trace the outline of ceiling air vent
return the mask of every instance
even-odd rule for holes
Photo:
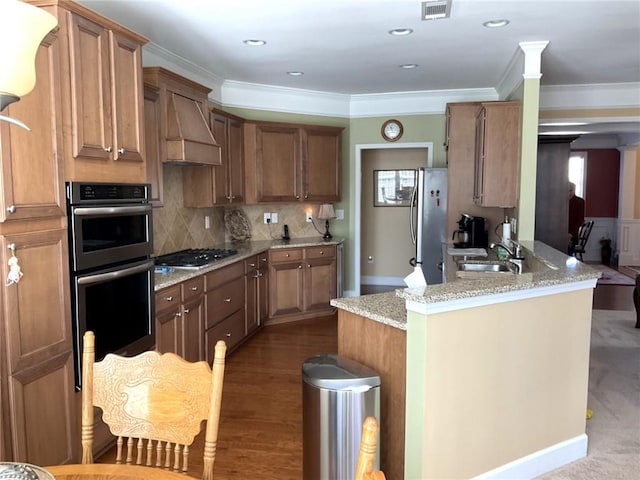
[[[451,2],[453,0],[436,0],[432,1],[426,1],[422,2],[422,20],[433,20],[447,18],[450,16]]]

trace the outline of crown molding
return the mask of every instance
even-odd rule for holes
[[[534,77],[537,64],[539,72],[540,54],[548,42],[522,42],[500,80],[497,88],[489,88],[400,92],[354,95],[340,94],[226,80],[207,70],[153,43],[149,43],[143,47],[143,62],[145,66],[161,66],[213,89],[208,98],[222,106],[312,115],[351,118],[358,118],[395,115],[443,114],[447,103],[479,101],[493,101],[507,98],[518,86],[528,69]],[[569,85],[563,86],[540,86],[540,110],[635,107],[640,106],[640,83],[624,83],[620,84]],[[520,74],[515,72],[520,66]],[[527,56],[530,56],[527,68]]]

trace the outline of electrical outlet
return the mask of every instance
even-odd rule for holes
[[[206,215],[204,218],[204,228],[206,229],[210,229],[210,216]]]
[[[271,223],[271,213],[264,213],[264,224],[267,224]]]
[[[308,223],[312,222],[312,214],[309,212],[304,213],[306,214],[306,222]]]
[[[276,212],[272,212],[271,215],[271,223],[276,224],[278,223],[278,213]]]

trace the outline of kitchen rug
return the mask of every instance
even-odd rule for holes
[[[635,280],[607,266],[600,264],[588,264],[589,266],[602,272],[601,276],[596,283],[600,284],[623,285],[635,285]]]

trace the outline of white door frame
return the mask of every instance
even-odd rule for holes
[[[387,143],[377,144],[355,144],[355,172],[352,189],[355,193],[354,220],[355,239],[354,240],[354,261],[355,283],[353,296],[360,296],[360,284],[361,270],[360,266],[361,246],[361,204],[362,176],[361,167],[363,150],[380,149],[414,148],[423,148],[427,149],[427,168],[433,167],[433,142],[416,142],[410,143],[391,144]]]

